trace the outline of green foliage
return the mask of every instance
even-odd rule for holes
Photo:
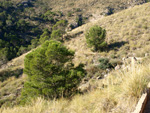
[[[58,29],[59,30],[54,30],[51,35],[51,38],[55,40],[62,41],[63,41],[62,36],[63,32],[62,31]]]
[[[17,69],[15,70],[5,70],[0,72],[0,82],[2,82],[8,79],[8,78],[13,76],[17,78],[23,73],[23,69]]]
[[[56,13],[49,10],[41,16],[45,21],[50,21],[51,23],[55,23],[56,21],[54,17],[57,15]]]
[[[42,31],[43,27],[48,27],[44,24],[49,24],[48,28],[52,29],[49,27],[53,25],[54,30],[61,30],[61,37],[65,32],[65,28],[67,24],[67,21],[62,21],[64,20],[58,21],[62,18],[63,14],[63,13],[59,11],[55,12],[51,11],[52,10],[41,1],[30,1],[28,5],[26,6],[19,2],[16,4],[15,0],[13,3],[11,0],[1,0],[0,3],[0,40],[4,43],[0,47],[0,66],[10,60],[36,47],[40,44],[44,43],[45,41],[50,39],[51,32],[47,31],[44,30],[42,35]]]
[[[99,66],[99,68],[104,70],[109,68],[113,68],[113,67],[108,58],[103,58],[99,59],[100,64],[99,64],[98,68]]]
[[[48,30],[49,29],[45,29],[42,35],[41,35],[39,40],[41,44],[45,42],[45,41],[50,39],[50,34]]]
[[[65,30],[67,25],[68,24],[66,20],[61,20],[57,22],[52,28],[53,32],[52,30],[51,38],[58,41],[63,41],[63,37],[62,39],[63,34],[65,34]]]
[[[16,6],[16,4],[11,2],[12,1],[1,0],[0,3],[0,66],[10,60],[17,56],[18,56],[26,52],[31,48],[32,49],[36,44],[34,42],[34,46],[28,48],[29,44],[33,44],[32,41],[33,37],[36,41],[38,39],[38,35],[41,35],[41,31],[42,30],[38,29],[38,32],[35,28],[34,31],[32,31],[33,27],[34,29],[35,27],[35,25],[28,23],[31,21],[27,19],[26,20],[27,16],[25,14],[26,9],[28,9],[30,10],[29,14],[33,13],[33,8],[27,8],[23,10],[23,7]],[[36,26],[37,29],[39,27],[37,26]]]
[[[76,20],[76,21],[79,27],[80,26],[84,24],[84,23],[82,15],[81,15],[77,17]]]
[[[146,2],[150,2],[150,0],[145,0]]]
[[[96,26],[94,26],[90,28],[89,31],[87,31],[85,35],[87,43],[89,47],[93,47],[95,51],[101,50],[100,51],[106,50],[105,49],[107,45],[107,43],[105,41],[106,34],[106,30],[101,28],[102,27]]]
[[[61,31],[65,31],[65,27],[67,26],[68,22],[65,20],[61,20],[57,22],[52,28],[54,30],[56,30],[60,29]]]
[[[78,8],[73,9],[77,12],[81,12],[81,10],[82,9]]]
[[[8,57],[9,53],[8,54],[9,49],[7,48],[4,48],[0,49],[0,66],[4,64],[8,61]]]
[[[28,52],[29,51],[27,47],[21,46],[18,51],[17,54],[19,56],[24,53]]]
[[[24,19],[20,19],[17,23],[17,28],[21,30],[22,32],[26,32],[28,28],[28,24]]]
[[[69,11],[67,15],[69,17],[71,17],[73,12]]]
[[[72,60],[74,56],[74,52],[69,50],[65,47],[59,42],[58,42],[51,40],[52,41],[47,41],[43,44],[41,48],[39,48],[26,56],[25,61],[25,65],[24,72],[28,75],[28,79],[24,86],[24,90],[22,91],[21,102],[23,103],[33,98],[40,96],[47,98],[53,98],[66,97],[71,96],[76,90],[77,86],[85,75],[84,72],[82,64],[75,68],[73,64],[72,65]]]

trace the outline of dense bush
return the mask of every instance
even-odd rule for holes
[[[33,25],[31,25],[29,20],[25,19],[25,15],[26,16],[23,11],[25,11],[20,9],[14,5],[16,4],[9,1],[3,0],[1,1],[0,2],[0,38],[0,66],[17,56],[18,56],[28,51],[29,50],[28,45],[30,45],[33,38],[34,37],[35,39],[36,36],[41,34],[41,30],[39,30],[36,34],[31,32],[31,29],[36,27]]]
[[[106,30],[101,28],[102,27],[96,26],[94,26],[90,28],[89,31],[87,31],[85,35],[87,43],[89,47],[93,47],[95,51],[101,50],[100,51],[106,50],[105,49],[107,45],[107,43],[105,41],[106,34]]]
[[[45,29],[42,35],[41,35],[39,40],[42,45],[45,41],[50,39],[50,31],[49,33],[48,29]]]
[[[19,56],[24,53],[36,47],[40,44],[44,43],[45,41],[50,39],[51,32],[51,26],[56,25],[52,28],[56,30],[59,29],[61,30],[61,35],[66,32],[65,31],[65,27],[67,23],[67,21],[57,21],[61,19],[62,13],[63,12],[52,12],[50,8],[49,8],[45,5],[41,4],[37,6],[38,2],[36,1],[29,1],[29,5],[25,6],[20,1],[17,5],[16,2],[12,2],[11,0],[1,0],[0,3],[0,66],[7,62],[15,57]],[[49,28],[49,32],[48,30],[42,30],[43,26]],[[45,24],[49,24],[50,27],[44,26]]]
[[[45,12],[43,16],[42,14],[42,18],[46,21],[51,21],[49,22],[53,23],[57,20],[54,19],[54,17],[56,14],[56,13],[49,10],[48,12],[47,10],[46,14]]]
[[[53,40],[62,41],[63,41],[63,37],[62,39],[63,35],[62,31],[58,29],[59,30],[54,30],[51,35],[51,37]]]
[[[109,68],[113,68],[113,67],[108,58],[101,58],[100,60],[99,58],[100,65],[99,63],[99,68],[104,70]]]
[[[58,41],[63,41],[63,37],[62,39],[63,34],[67,33],[66,32],[65,30],[67,26],[67,24],[68,24],[66,20],[61,20],[57,22],[52,28],[53,32],[52,30],[51,38]]]
[[[57,22],[52,28],[52,30],[56,30],[60,29],[61,31],[65,32],[65,27],[67,27],[68,22],[65,20],[61,20]]]
[[[39,96],[41,96],[47,98],[53,98],[66,97],[70,96],[75,92],[76,92],[77,85],[78,85],[85,74],[84,75],[83,65],[79,65],[79,66],[75,68],[72,62],[72,60],[74,56],[74,52],[69,50],[65,47],[59,42],[54,41],[50,40],[52,41],[47,41],[43,44],[41,48],[39,48],[26,56],[25,61],[25,65],[24,72],[28,75],[28,79],[24,86],[24,88],[22,92],[22,104],[26,101],[30,100],[30,98],[35,98]]]

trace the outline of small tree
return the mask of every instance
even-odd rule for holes
[[[98,50],[103,51],[107,45],[107,43],[105,41],[106,34],[106,30],[101,28],[102,27],[96,26],[94,26],[90,28],[89,31],[87,31],[85,35],[87,43],[89,47],[93,47],[96,52]]]
[[[47,41],[43,44],[41,48],[39,48],[33,52],[32,52],[26,56],[25,61],[25,65],[24,72],[28,75],[28,79],[25,84],[22,93],[21,99],[23,103],[27,101],[28,99],[33,98],[40,96],[48,98],[52,98],[67,97],[72,95],[76,90],[77,86],[80,82],[82,78],[85,74],[81,64],[79,66],[75,68],[72,62],[72,60],[74,56],[74,52],[69,50],[65,47],[59,42],[54,41],[50,40],[52,41]]]

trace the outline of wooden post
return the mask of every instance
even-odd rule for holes
[[[138,103],[134,112],[131,113],[144,113],[144,111],[148,102],[148,101],[150,97],[150,82],[147,87],[148,88],[147,93],[143,94],[140,99]]]

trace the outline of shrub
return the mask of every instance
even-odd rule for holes
[[[100,65],[99,63],[99,68],[104,70],[108,68],[113,68],[113,67],[108,58],[101,58],[100,60],[99,58]]]
[[[76,19],[76,21],[79,27],[80,26],[84,24],[84,21],[82,15],[79,15]]]
[[[67,26],[67,21],[65,20],[61,20],[57,22],[52,28],[53,32],[52,30],[51,38],[56,40],[59,41],[63,41],[62,37],[64,33],[65,34],[66,33],[65,30]]]
[[[69,50],[65,47],[59,42],[54,41],[50,40],[52,41],[46,41],[42,46],[42,47],[37,49],[26,56],[25,60],[25,64],[24,73],[28,74],[28,79],[26,82],[22,91],[21,98],[21,103],[23,103],[33,98],[40,96],[47,98],[52,98],[67,97],[71,96],[73,93],[77,91],[77,86],[80,82],[84,75],[83,65],[79,65],[79,66],[75,68],[72,62],[72,60],[74,56],[74,52]]]
[[[24,53],[28,52],[28,48],[23,46],[21,46],[18,51],[17,54],[19,56]]]
[[[45,21],[50,21],[51,23],[55,23],[54,15],[55,17],[56,15],[56,13],[49,10],[46,12],[46,13],[41,16]]]
[[[72,16],[72,12],[68,12],[67,16],[70,17]]]
[[[17,78],[23,73],[23,69],[9,70],[10,69],[2,71],[0,73],[0,81],[4,82],[4,81],[13,76]]]
[[[80,12],[82,10],[80,8],[76,8],[75,10],[76,12]]]
[[[45,42],[45,41],[50,39],[50,34],[48,30],[46,30],[48,29],[44,30],[43,34],[41,35],[39,40],[41,44]]]
[[[8,61],[9,49],[5,47],[5,48],[0,49],[0,66],[4,64]]]
[[[51,38],[58,41],[63,41],[62,35],[63,35],[62,31],[58,29],[59,30],[54,30],[51,35]]]
[[[85,35],[87,43],[89,47],[93,47],[95,51],[99,51],[98,50],[102,51],[106,48],[107,44],[105,41],[106,34],[106,30],[101,28],[102,27],[96,26],[94,26],[90,28],[89,31],[87,31]]]
[[[35,48],[39,45],[39,39],[32,39],[31,41],[31,45],[28,46],[28,50]]]
[[[65,20],[61,20],[57,22],[52,28],[52,30],[56,30],[60,29],[61,31],[65,31],[65,27],[67,27],[68,22]]]

